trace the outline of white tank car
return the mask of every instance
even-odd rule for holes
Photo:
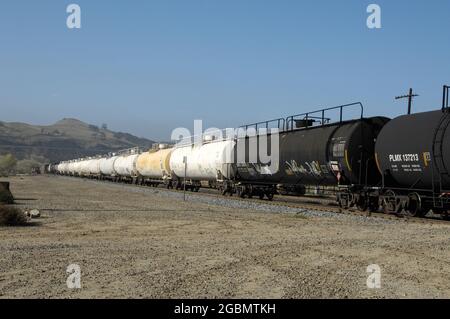
[[[92,159],[88,160],[87,166],[89,174],[89,175],[94,176],[100,175],[99,159],[97,157],[96,159]]]
[[[79,169],[80,161],[78,160],[76,161],[74,161],[71,166],[72,175],[78,175],[79,173]]]
[[[79,175],[82,176],[88,176],[89,174],[89,160],[84,160],[80,162],[79,169]]]
[[[105,176],[115,176],[116,174],[116,172],[114,170],[114,164],[115,160],[119,157],[115,156],[111,156],[113,157],[104,158],[100,159],[99,164],[100,173]]]
[[[70,161],[68,164],[67,168],[68,172],[70,175],[74,175],[75,163],[74,161]]]
[[[236,143],[232,140],[224,140],[222,141],[215,141],[199,144],[191,144],[184,146],[179,146],[174,149],[170,158],[170,166],[172,173],[181,179],[184,178],[185,168],[184,158],[185,156],[187,161],[186,170],[186,178],[188,179],[200,181],[213,181],[232,178],[233,172],[232,174],[231,164],[233,160],[233,150]]]
[[[63,163],[59,163],[58,165],[57,163],[56,170],[59,175],[60,174],[62,173],[62,167]]]
[[[59,170],[61,174],[67,174],[68,172],[67,168],[68,164],[69,163],[64,162],[59,165]]]
[[[127,177],[132,177],[137,176],[136,163],[139,154],[129,154],[125,155],[119,155],[115,161],[114,162],[113,167],[116,174],[120,176]]]
[[[80,175],[80,169],[82,161],[78,160],[74,163],[73,167],[74,173],[74,175]]]

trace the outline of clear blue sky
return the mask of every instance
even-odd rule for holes
[[[450,81],[450,0],[417,1],[395,0],[384,1],[334,0],[330,1],[220,0],[151,0],[141,1],[43,0],[37,1],[3,0],[0,5],[0,100],[1,120],[48,124],[65,117],[74,117],[93,124],[107,123],[111,129],[124,131],[150,138],[167,140],[173,128],[181,126],[192,127],[194,119],[203,119],[207,126],[232,127],[245,123],[308,111],[322,105],[333,105],[362,100],[366,108],[366,115],[381,115],[394,116],[405,112],[405,102],[394,102],[394,96],[405,93],[411,85],[421,95],[415,102],[414,111],[429,110],[441,106],[441,85]],[[82,11],[82,30],[69,30],[66,26],[66,6],[71,3],[80,4]],[[366,27],[366,7],[372,2],[382,7],[382,30],[371,30]]]

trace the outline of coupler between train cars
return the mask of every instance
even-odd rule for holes
[[[357,185],[342,188],[338,191],[336,200],[341,208],[348,209],[353,207],[357,207],[361,211],[370,211],[372,212],[378,210],[379,206],[379,202],[378,193],[376,190],[370,189]]]
[[[177,190],[183,190],[184,188],[189,191],[196,192],[197,192],[200,190],[201,186],[201,182],[196,180],[187,180],[185,181],[181,179],[179,179],[172,182],[173,184],[172,188],[173,187]]]

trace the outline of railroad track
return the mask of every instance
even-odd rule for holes
[[[241,198],[237,196],[226,196],[218,194],[217,190],[210,188],[202,188],[197,192],[191,192],[185,191],[187,195],[205,196],[243,202],[253,202],[261,204],[279,207],[284,207],[302,210],[307,210],[357,216],[378,218],[382,219],[409,222],[413,222],[425,224],[430,223],[446,224],[450,225],[450,220],[445,220],[440,217],[435,216],[431,217],[414,217],[398,214],[387,214],[379,212],[362,212],[356,209],[344,209],[339,207],[329,199],[320,198],[322,203],[316,202],[312,202],[312,197],[306,197],[308,202],[303,201],[303,197],[299,197],[279,195],[272,201],[266,199],[252,198]],[[148,189],[154,189],[160,191],[178,193],[183,194],[183,190],[170,189],[158,187],[145,186],[126,183],[115,183],[107,180],[87,179],[82,179],[84,180],[101,183],[126,186],[135,188]],[[75,177],[65,176],[57,176],[71,179]]]

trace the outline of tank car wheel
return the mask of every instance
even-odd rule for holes
[[[384,193],[384,197],[386,198],[383,198],[382,203],[383,210],[385,214],[397,213],[396,210],[395,199],[396,201],[396,195],[392,190],[388,190]],[[394,204],[392,203],[392,199],[394,200]]]
[[[363,212],[367,210],[369,206],[369,204],[367,196],[363,195],[359,195],[359,197],[356,203],[356,205],[359,211]]]
[[[274,193],[270,192],[266,193],[266,195],[269,201],[272,201],[274,197]]]
[[[450,221],[450,216],[448,211],[444,211],[442,214],[442,219],[446,221]]]
[[[340,208],[346,209],[350,208],[354,200],[354,196],[352,193],[348,192],[343,192],[345,193],[340,193],[338,196],[338,203]]]
[[[262,200],[264,199],[264,193],[260,193],[259,195],[259,199]]]
[[[412,193],[408,194],[408,202],[407,206],[404,211],[406,216],[413,217],[423,217],[426,213],[427,212],[422,206],[422,202],[419,194],[415,193]]]
[[[377,212],[379,209],[379,198],[377,197],[369,197],[368,204],[369,202],[369,208],[368,206],[369,212]]]

